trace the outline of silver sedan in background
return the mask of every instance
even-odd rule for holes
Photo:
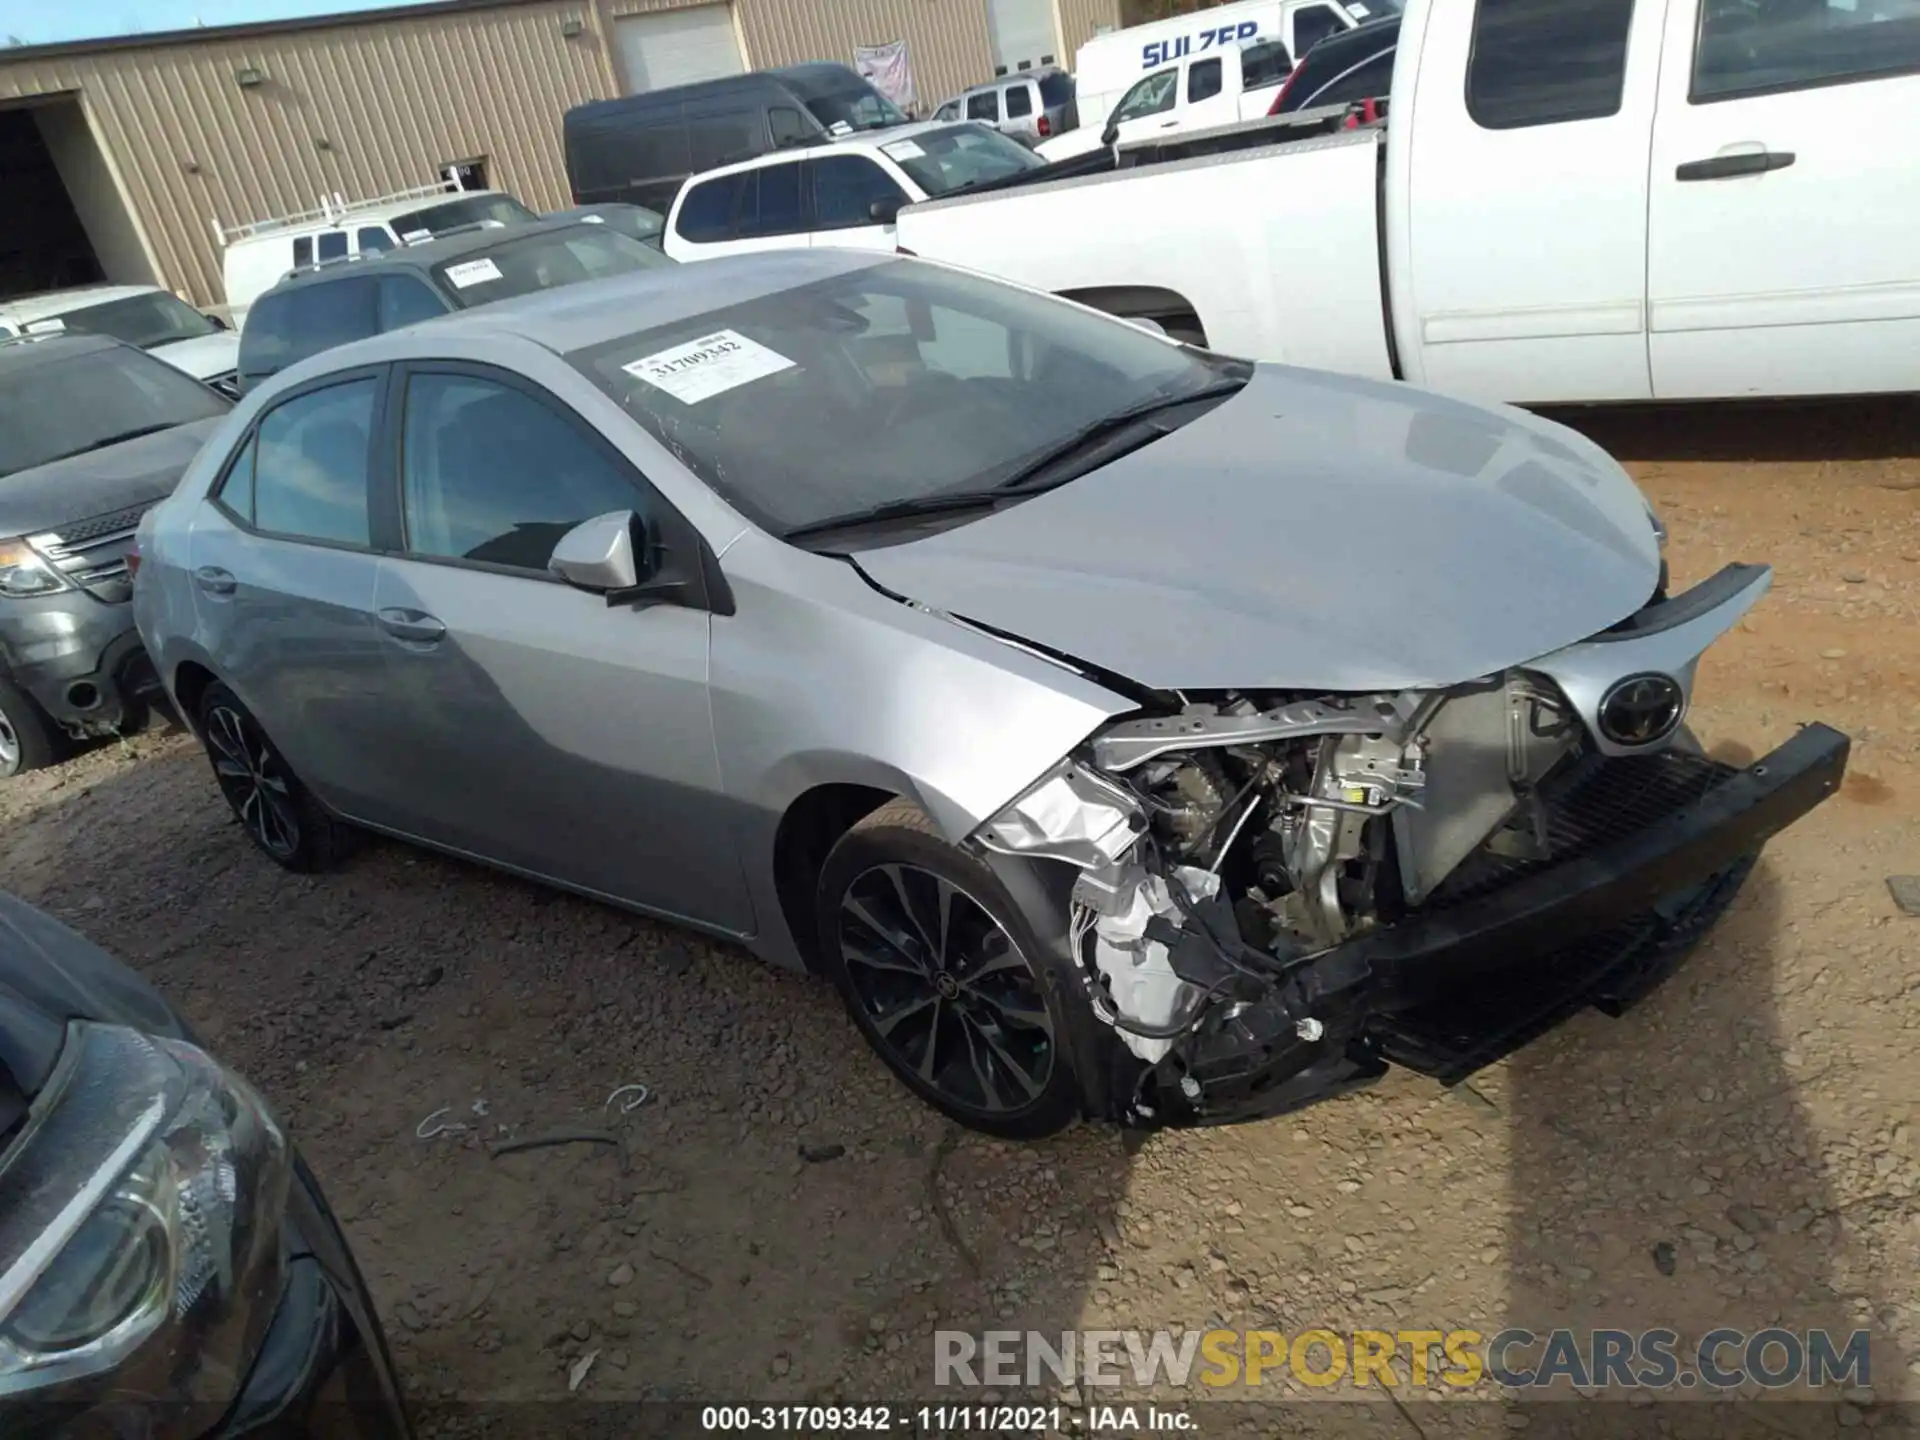
[[[323,353],[251,393],[140,532],[135,614],[165,684],[207,748],[217,782],[260,849],[290,869],[322,868],[363,828],[401,837],[733,938],[770,960],[829,974],[866,1039],[911,1089],[961,1122],[1004,1135],[1041,1135],[1084,1115],[1144,1126],[1257,1118],[1341,1092],[1398,1063],[1451,1082],[1589,1004],[1618,1011],[1667,974],[1734,895],[1764,839],[1830,794],[1846,763],[1847,739],[1817,725],[1742,771],[1703,757],[1683,727],[1698,655],[1762,595],[1770,572],[1742,565],[1669,598],[1658,521],[1620,468],[1563,427],[1394,386],[1248,363],[1189,348],[1081,306],[911,258],[821,249],[775,251],[539,293]]]

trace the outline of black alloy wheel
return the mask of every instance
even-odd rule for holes
[[[822,872],[819,894],[820,942],[824,960],[864,1037],[900,1079],[930,1103],[970,1128],[1013,1138],[1032,1138],[1057,1131],[1079,1114],[1079,1091],[1064,1036],[1067,1003],[1034,935],[998,876],[982,859],[945,842],[924,812],[906,802],[893,802],[863,820],[839,841]]]
[[[213,684],[201,698],[199,726],[217,782],[226,800],[251,840],[274,861],[291,870],[303,872],[326,868],[346,850],[347,829],[329,816],[299,780],[257,721],[225,685]]]

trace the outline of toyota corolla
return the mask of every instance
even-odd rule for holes
[[[1771,572],[1744,564],[1669,596],[1660,523],[1624,472],[1591,442],[1532,415],[1202,352],[1074,304],[911,258],[815,249],[752,255],[544,293],[327,352],[248,396],[140,533],[134,607],[148,648],[238,817],[267,856],[296,870],[323,867],[363,828],[402,837],[735,939],[770,960],[830,975],[864,1036],[909,1088],[964,1123],[1004,1135],[1041,1135],[1085,1114],[1145,1127],[1267,1116],[1363,1084],[1396,1063],[1452,1083],[1588,1005],[1617,1013],[1663,978],[1731,901],[1764,841],[1836,789],[1849,742],[1818,724],[1741,769],[1705,757],[1685,727],[1699,656],[1761,598]]]

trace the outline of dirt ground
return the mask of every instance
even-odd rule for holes
[[[1871,1389],[1764,1407],[1766,1433],[1905,1428],[1920,1385],[1920,923],[1898,912],[1884,877],[1920,871],[1920,413],[1906,403],[1607,415],[1575,421],[1626,461],[1668,521],[1677,587],[1736,559],[1772,562],[1774,591],[1704,663],[1694,724],[1712,749],[1746,758],[1819,717],[1855,737],[1845,791],[1773,843],[1734,911],[1681,974],[1623,1021],[1589,1014],[1452,1093],[1398,1074],[1371,1091],[1260,1125],[1156,1136],[1137,1146],[1095,1127],[1023,1148],[947,1131],[872,1060],[828,989],[682,932],[395,844],[375,844],[330,877],[289,877],[249,848],[188,737],[146,735],[0,789],[0,884],[51,910],[143,970],[283,1109],[346,1222],[416,1401],[567,1399],[570,1369],[595,1354],[571,1404],[615,1397],[864,1401],[930,1395],[934,1328],[1353,1327],[1670,1326],[1688,1343],[1715,1325],[1873,1331]],[[1396,1394],[1283,1380],[1265,1390],[1304,1401],[1346,1397],[1380,1434],[1502,1433],[1531,1423],[1485,1385],[1464,1401],[1401,1374]],[[580,1145],[493,1158],[482,1142],[583,1124],[619,1132],[626,1150]],[[1304,1403],[1234,1422],[1266,1433],[1298,1427]],[[610,1092],[637,1083],[651,1090],[637,1110],[604,1107]],[[463,1131],[416,1139],[422,1119],[442,1109]]]

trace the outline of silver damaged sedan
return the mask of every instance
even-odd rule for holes
[[[542,293],[325,352],[248,395],[140,532],[134,603],[143,639],[240,822],[267,856],[297,871],[328,866],[359,830],[380,831],[734,939],[767,959],[830,976],[871,1047],[924,1101],[985,1132],[1035,1137],[1085,1115],[1145,1127],[1257,1119],[1343,1092],[1398,1064],[1452,1084],[1589,1005],[1617,1014],[1667,976],[1734,897],[1765,840],[1835,790],[1848,739],[1817,723],[1744,770],[1706,758],[1685,727],[1698,657],[1763,595],[1771,572],[1742,564],[1669,596],[1660,524],[1624,472],[1583,437],[1523,413],[1202,352],[1081,306],[913,258],[818,249],[751,255]]]

